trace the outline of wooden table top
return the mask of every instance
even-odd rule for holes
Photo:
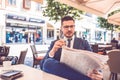
[[[66,79],[53,75],[42,71],[28,66],[21,64],[17,65],[15,65],[11,66],[11,69],[20,70],[22,71],[23,75],[22,77],[15,79],[18,80],[66,80]],[[1,72],[4,68],[2,67],[0,67],[0,71],[1,69],[0,74]],[[1,77],[0,80],[2,80]]]

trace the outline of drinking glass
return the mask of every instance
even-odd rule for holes
[[[65,45],[63,46],[66,46],[66,42],[67,42],[64,37],[63,33],[60,29],[59,39],[64,40],[65,41]]]
[[[10,70],[10,69],[12,62],[13,61],[3,61],[3,65],[4,71],[6,71]]]

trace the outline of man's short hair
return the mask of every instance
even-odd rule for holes
[[[70,16],[66,16],[62,18],[61,21],[61,25],[62,25],[64,21],[73,20],[74,22],[74,19]]]

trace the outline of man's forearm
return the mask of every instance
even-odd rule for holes
[[[53,58],[54,57],[54,53],[55,53],[52,49],[49,53],[49,57]]]

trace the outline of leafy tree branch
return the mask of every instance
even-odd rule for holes
[[[57,2],[54,0],[45,0],[47,1],[47,5],[45,9],[43,11],[43,16],[49,17],[51,21],[52,20],[55,20],[56,22],[62,18],[64,16],[69,15],[73,17],[75,19],[79,19],[77,20],[81,19],[81,16],[79,16],[85,12],[82,11],[77,9],[70,6],[65,5],[67,4],[62,4],[58,2]]]

